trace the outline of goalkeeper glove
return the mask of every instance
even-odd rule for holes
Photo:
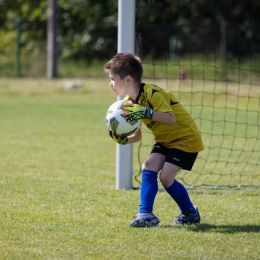
[[[141,119],[152,119],[153,114],[154,112],[151,108],[147,108],[139,105],[140,104],[135,104],[127,102],[122,105],[121,109],[127,111],[131,111],[128,113],[124,113],[123,116],[126,117],[127,122],[129,122]]]
[[[119,144],[124,145],[126,145],[128,141],[128,140],[127,136],[122,136],[118,135],[115,133],[111,131],[108,131],[109,136],[115,141]]]

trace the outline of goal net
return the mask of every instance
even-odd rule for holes
[[[176,177],[187,187],[232,187],[236,188],[245,187],[260,187],[260,121],[259,117],[260,107],[260,66],[259,62],[260,44],[258,28],[259,5],[258,1],[149,1],[149,6],[142,1],[136,1],[136,54],[141,57],[144,69],[143,82],[155,84],[173,93],[191,114],[195,120],[200,130],[205,148],[200,154],[191,172],[182,170]],[[134,186],[140,186],[141,165],[148,158],[153,142],[153,136],[146,127],[142,125],[143,139],[134,149]]]

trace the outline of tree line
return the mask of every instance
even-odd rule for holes
[[[162,0],[158,1],[152,0],[136,0],[136,47],[139,55],[144,57],[148,56],[158,59],[175,55],[184,55],[188,53],[199,54],[204,53],[216,53],[222,50],[224,54],[241,58],[252,56],[260,52],[260,34],[259,30],[260,20],[259,12],[260,2],[253,0],[199,0],[195,1],[189,0]],[[117,30],[118,0],[58,0],[58,38],[59,54],[61,58],[79,59],[83,58],[87,60],[102,59],[109,57],[115,54],[117,50]],[[23,46],[27,46],[28,51],[38,48],[39,51],[46,51],[47,25],[47,0],[0,0],[0,35],[2,39],[15,31],[18,18],[21,22]],[[9,47],[2,44],[5,42],[8,46],[8,41],[3,41],[0,45],[0,53]]]

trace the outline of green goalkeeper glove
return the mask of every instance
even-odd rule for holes
[[[126,117],[127,122],[129,122],[141,119],[152,119],[152,118],[154,111],[150,108],[143,107],[138,104],[135,104],[127,102],[122,105],[121,109],[127,111],[131,111],[128,113],[124,113],[123,116]]]
[[[126,145],[128,142],[128,137],[126,136],[122,136],[118,135],[115,133],[111,131],[108,131],[109,136],[115,141],[119,144],[124,145]]]

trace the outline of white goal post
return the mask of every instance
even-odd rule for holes
[[[117,49],[118,53],[130,53],[134,54],[135,30],[135,0],[118,0],[118,42]],[[116,147],[116,189],[132,189],[132,181],[133,171],[132,167],[133,161],[133,145],[131,144],[125,145],[121,145],[117,144]],[[118,97],[117,100],[123,99],[125,97]]]

